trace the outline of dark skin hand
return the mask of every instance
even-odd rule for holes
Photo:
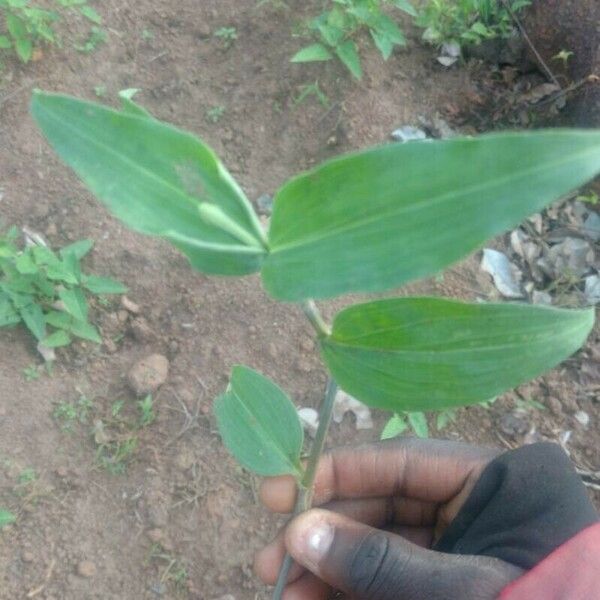
[[[496,558],[441,554],[430,549],[457,514],[487,464],[497,455],[498,451],[462,444],[431,440],[406,439],[389,441],[355,448],[343,448],[324,455],[319,466],[315,486],[314,509],[292,520],[271,543],[256,555],[255,571],[266,584],[274,585],[286,549],[295,560],[283,598],[287,600],[325,600],[339,591],[356,600],[494,600],[507,584],[521,575],[521,570]],[[270,510],[281,513],[291,513],[296,494],[294,481],[289,477],[276,477],[264,481],[261,487],[261,499]]]

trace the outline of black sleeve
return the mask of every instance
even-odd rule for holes
[[[461,510],[435,546],[435,550],[448,553],[491,556],[525,569],[530,569],[554,550],[586,527],[598,521],[598,515],[569,459],[560,446],[549,443],[538,443],[507,452],[494,460],[487,466]]]

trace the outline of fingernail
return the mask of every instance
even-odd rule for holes
[[[308,518],[303,522],[301,517],[295,527],[290,541],[292,546],[291,550],[295,557],[306,566],[315,570],[332,545],[334,534],[334,529],[327,521]]]

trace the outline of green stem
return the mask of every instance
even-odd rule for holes
[[[319,411],[319,423],[315,438],[302,480],[299,485],[298,494],[294,511],[294,517],[310,509],[312,502],[314,482],[319,462],[322,455],[333,412],[334,403],[337,391],[337,385],[331,377],[328,382],[325,397]],[[280,569],[277,582],[272,596],[272,600],[281,600],[282,595],[285,588],[293,561],[292,557],[287,552]]]
[[[315,303],[313,300],[308,300],[302,303],[302,309],[305,315],[320,337],[327,337],[331,335],[330,327],[326,324]]]

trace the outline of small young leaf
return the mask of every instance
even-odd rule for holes
[[[59,251],[60,255],[64,258],[68,254],[74,254],[77,259],[80,260],[84,258],[91,250],[93,248],[94,242],[89,239],[83,239],[64,247]]]
[[[33,52],[33,45],[31,39],[27,38],[20,39],[16,39],[14,44],[17,54],[21,60],[25,63],[29,62],[32,56]]]
[[[80,321],[87,321],[88,311],[88,307],[87,302],[83,293],[78,287],[73,289],[63,289],[59,291],[59,297],[64,304],[66,311],[76,319]]]
[[[90,323],[76,320],[73,320],[70,325],[69,330],[72,334],[78,337],[97,343],[102,343],[102,339],[97,329],[92,325]]]
[[[420,411],[416,411],[407,413],[407,418],[411,427],[416,435],[421,438],[425,439],[429,437],[429,430],[426,416],[424,412]]]
[[[4,509],[0,509],[0,530],[8,525],[12,524],[12,523],[16,522],[16,516],[12,513]]]
[[[0,327],[9,326],[18,324],[21,320],[20,314],[16,311],[8,297],[2,295],[2,293],[0,290]]]
[[[0,35],[0,49],[9,49],[12,47],[12,43],[10,39],[6,36],[4,35]]]
[[[594,325],[594,310],[568,310],[517,304],[470,304],[435,298],[398,298],[356,305],[342,311],[335,317],[332,336],[324,338],[321,343],[323,358],[337,382],[347,392],[368,405],[395,411],[412,411],[435,410],[479,402],[498,395],[549,370],[580,348]]]
[[[82,281],[84,287],[94,294],[123,294],[127,292],[127,288],[119,282],[111,278],[92,276],[85,276]]]
[[[16,257],[15,262],[15,266],[17,270],[21,274],[34,274],[39,270],[32,258],[29,252],[25,252]]]
[[[323,61],[331,60],[333,57],[329,50],[324,45],[319,43],[315,43],[300,50],[291,58],[291,62],[296,63]]]
[[[7,15],[6,20],[6,25],[9,32],[15,41],[25,39],[28,35],[27,29],[25,24],[22,19],[11,13]]]
[[[92,22],[98,25],[102,24],[102,18],[97,12],[94,8],[86,4],[81,6],[79,10],[82,15]]]
[[[405,431],[408,427],[406,420],[402,415],[394,414],[388,421],[385,426],[381,434],[380,439],[385,440],[394,438],[398,436]]]
[[[336,47],[335,51],[338,57],[356,79],[360,80],[362,77],[362,73],[361,62],[355,42],[351,40],[346,40]]]
[[[53,333],[45,338],[41,341],[41,345],[47,348],[53,348],[65,346],[71,342],[71,338],[67,332],[63,330],[58,330]]]
[[[407,0],[392,0],[393,5],[399,9],[414,17],[418,17],[418,12],[411,3]]]
[[[300,457],[303,441],[303,431],[295,408],[288,396],[276,385],[264,376],[246,367],[236,365],[233,369],[229,387],[225,394],[216,399],[214,409],[219,430],[225,445],[243,466],[261,475],[270,476],[290,474],[299,479],[302,475]]]

